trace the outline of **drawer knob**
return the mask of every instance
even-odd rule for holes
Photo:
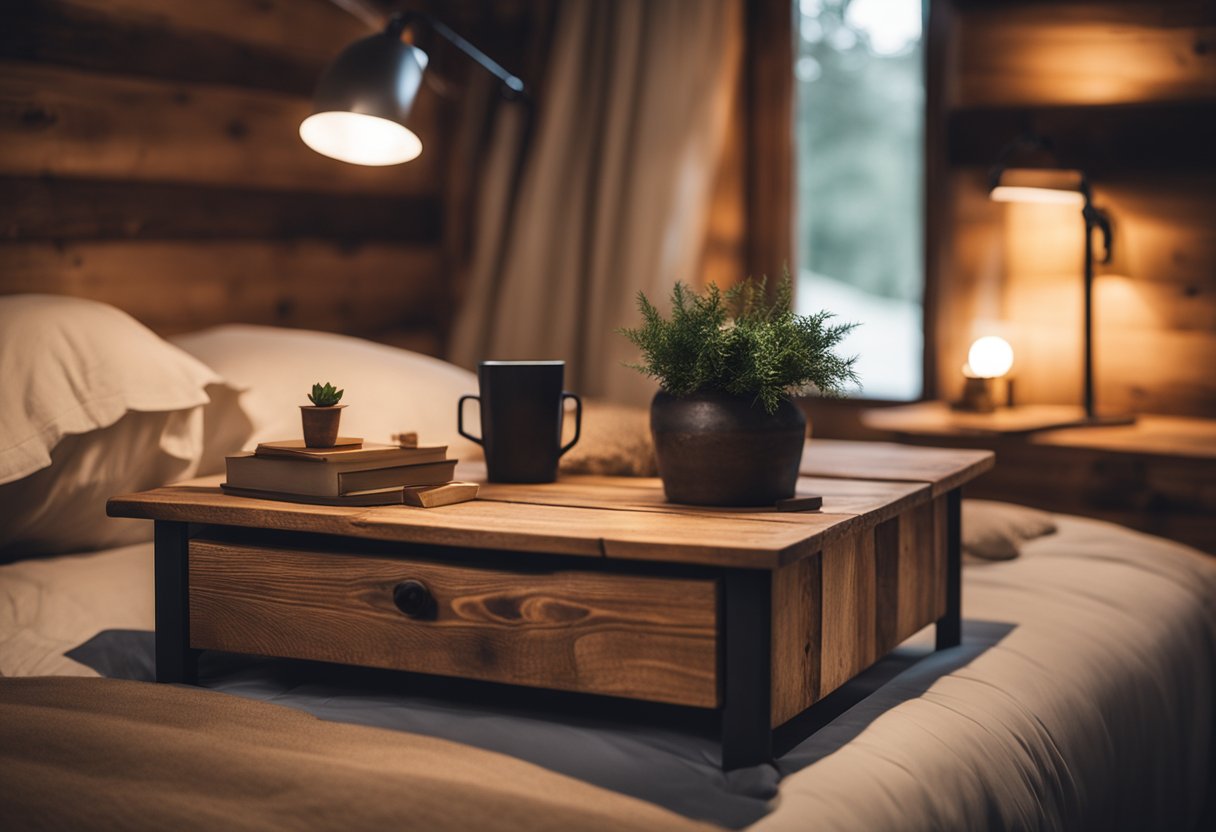
[[[436,609],[436,604],[429,590],[422,582],[412,579],[401,582],[394,587],[393,598],[395,604],[401,612],[412,618],[420,619],[433,617]]]

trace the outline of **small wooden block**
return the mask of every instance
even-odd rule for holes
[[[413,448],[418,447],[419,442],[417,432],[396,433],[392,437],[399,447],[406,448]]]
[[[403,503],[414,507],[430,508],[454,504],[469,501],[475,499],[480,486],[476,483],[454,481],[442,485],[418,487],[408,487],[403,490]]]
[[[778,511],[785,512],[816,511],[822,509],[823,498],[820,496],[804,496],[784,499],[776,501],[776,507]]]

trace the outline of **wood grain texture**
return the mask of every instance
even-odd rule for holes
[[[956,104],[1084,103],[1090,104],[1211,98],[1216,84],[1216,54],[1210,46],[1216,38],[1216,24],[1209,3],[1119,3],[1070,2],[1066,3],[1007,3],[997,7],[968,8],[960,17],[957,92]]]
[[[822,621],[820,682],[817,698],[821,698],[842,685],[878,658],[876,647],[876,599],[875,538],[872,533],[842,540],[822,552]]]
[[[427,510],[401,506],[369,508],[322,507],[227,496],[217,488],[219,476],[165,488],[110,499],[107,509],[111,515],[297,531],[423,544],[569,555],[776,569],[790,553],[815,548],[815,532],[787,524],[740,521],[725,517],[703,518],[653,512],[510,503],[481,500]]]
[[[439,100],[428,86],[420,94],[411,126],[426,144],[425,155],[415,164],[372,170],[322,157],[301,144],[298,123],[311,109],[311,92],[325,65],[349,43],[377,28],[382,9],[362,21],[330,0],[36,0],[8,10],[0,36],[0,294],[27,291],[70,294],[114,304],[164,335],[237,321],[332,330],[402,344],[436,354],[451,313],[442,277],[440,179],[444,151]],[[467,16],[471,8],[460,2],[449,10]]]
[[[326,62],[333,58],[342,44],[372,33],[366,25],[326,0],[209,0],[205,3],[157,0],[38,0],[12,8],[0,33],[0,56],[77,67],[87,70],[139,75],[165,80],[225,84],[309,95]]]
[[[909,411],[918,421],[903,421],[899,435],[902,441],[972,448],[986,448],[995,451],[1000,462],[992,472],[966,486],[966,496],[1009,501],[1061,513],[1093,517],[1186,543],[1216,555],[1216,494],[1210,485],[1216,480],[1216,421],[1176,417],[1142,416],[1135,425],[1105,428],[1078,428],[1019,436],[993,436],[943,433],[937,420],[921,421],[922,407]]]
[[[311,111],[310,98],[258,90],[92,74],[80,70],[7,61],[0,63],[0,172],[7,175],[76,177],[188,183],[316,192],[362,193],[398,196],[438,192],[438,164],[415,163],[379,169],[350,165],[317,154],[299,140],[298,125]],[[443,147],[431,130],[435,101],[421,95],[416,106],[421,139],[428,151]]]
[[[830,542],[876,524],[891,515],[925,503],[938,482],[963,482],[991,464],[991,453],[892,447],[892,469],[909,480],[887,487],[880,482],[846,483],[821,482],[826,499],[839,500],[843,513],[792,513],[705,509],[669,506],[658,502],[657,483],[624,478],[567,476],[553,486],[502,486],[487,484],[481,498],[473,502],[422,511],[400,506],[371,508],[319,508],[223,495],[218,489],[219,476],[111,499],[107,508],[111,515],[301,531],[431,544],[772,570],[814,554]],[[886,447],[847,442],[835,443],[838,472],[861,461],[873,471]],[[467,466],[457,470],[460,479],[478,479]],[[914,470],[930,479],[912,480]]]
[[[309,96],[323,67],[349,42],[376,31],[329,0],[210,0],[203,2],[152,0],[39,0],[13,9],[5,35],[0,35],[0,48],[5,56],[167,80],[183,80],[288,91]]]
[[[745,110],[746,207],[747,227],[745,274],[777,276],[785,266],[796,272],[796,249],[794,243],[794,137],[793,122],[794,82],[794,9],[792,4],[779,2],[755,2],[745,4],[744,106]]]
[[[936,346],[937,397],[957,399],[962,382],[959,370],[972,339],[997,329],[1009,337],[1015,349],[1018,403],[1077,404],[1081,392],[1082,228],[1076,215],[1045,206],[997,205],[988,201],[985,173],[1011,138],[1029,132],[1049,137],[1060,165],[1085,169],[1093,182],[1095,203],[1111,214],[1115,231],[1114,262],[1098,268],[1095,286],[1095,381],[1099,408],[1203,417],[1216,414],[1216,386],[1208,369],[1216,358],[1216,238],[1209,217],[1216,213],[1216,49],[1216,6],[1206,0],[1173,0],[1165,2],[964,3],[957,10],[958,23],[944,48],[953,57],[945,83],[957,108],[950,116],[950,199],[942,206],[945,252],[931,277],[937,300],[928,331]]]
[[[1211,149],[1216,140],[1216,114],[1208,101],[1189,101],[1163,103],[1046,105],[1042,104],[1012,107],[976,106],[957,109],[948,115],[948,151],[950,164],[990,168],[1012,137],[1027,131],[1052,138],[1053,152],[1063,166],[1083,168],[1100,181],[1127,171],[1175,172],[1212,165]]]
[[[932,496],[936,497],[993,468],[995,457],[991,454],[947,448],[913,448],[893,443],[817,439],[807,443],[800,468],[802,476],[930,483]]]
[[[908,509],[878,525],[828,543],[819,554],[773,572],[772,641],[772,726],[779,726],[840,687],[914,633],[936,621],[944,612],[947,574],[946,541],[946,496]]]
[[[667,502],[659,478],[629,478],[586,475],[563,475],[559,482],[537,485],[520,485],[483,482],[480,497],[488,500],[588,507],[597,507],[609,504],[627,506],[630,510],[663,512],[692,516],[714,516],[824,528],[841,520],[835,515],[867,515],[867,522],[875,522],[900,512],[910,505],[929,500],[929,486],[922,483],[800,477],[796,489],[797,496],[823,496],[822,511],[783,513],[771,508],[746,508],[687,506]],[[475,479],[484,480],[484,472]]]
[[[897,519],[899,532],[897,609],[894,646],[944,614],[945,574],[944,528],[939,532],[936,526],[939,514],[944,525],[944,496],[934,502],[908,510]]]
[[[355,246],[362,242],[385,241],[434,245],[441,233],[441,205],[435,196],[396,197],[373,195],[298,192],[284,193],[245,188],[215,188],[202,186],[108,180],[0,177],[0,239],[19,240],[274,240],[294,239],[337,240]]]
[[[899,644],[900,596],[901,587],[900,574],[900,548],[901,526],[899,518],[893,518],[875,528],[876,625],[875,634],[879,653],[885,653]]]
[[[782,568],[773,574],[772,599],[771,725],[775,727],[793,718],[818,698],[823,651],[822,634],[822,557],[817,555]]]
[[[378,667],[704,707],[719,705],[717,666],[717,581],[562,571],[543,573],[513,571],[508,568],[477,568],[399,558],[255,547],[196,540],[190,543],[190,630],[192,647]],[[419,619],[406,616],[393,603],[393,588],[405,579],[422,582],[434,600],[434,612]]]
[[[258,323],[365,334],[409,323],[425,323],[441,313],[436,304],[437,285],[429,279],[440,267],[437,248],[377,243],[348,247],[335,242],[246,240],[197,243],[173,241],[86,242],[62,244],[48,242],[0,244],[0,293],[43,292],[83,296],[119,307],[161,334],[173,334],[222,323]]]

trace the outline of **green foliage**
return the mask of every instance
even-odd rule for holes
[[[712,283],[703,295],[678,282],[673,287],[671,319],[666,319],[640,291],[637,300],[644,322],[639,328],[618,330],[643,352],[643,363],[628,365],[659,380],[664,390],[679,397],[703,390],[716,390],[739,396],[754,396],[769,413],[774,413],[782,397],[803,392],[812,387],[828,396],[843,394],[846,384],[859,382],[853,368],[856,357],[841,358],[831,351],[857,324],[831,324],[832,312],[822,311],[806,317],[792,312],[792,285],[787,271],[772,304],[766,302],[766,279],[744,281],[723,293]]]
[[[824,0],[803,6],[797,41],[796,127],[798,208],[797,225],[798,260],[807,270],[839,280],[878,296],[920,301],[923,285],[923,178],[924,106],[923,45],[919,38],[901,52],[883,54],[873,48],[868,31],[852,22],[849,10],[852,0]]]
[[[323,385],[318,383],[313,385],[312,391],[308,396],[309,400],[316,406],[325,407],[337,405],[342,397],[344,390],[337,390],[328,382]]]

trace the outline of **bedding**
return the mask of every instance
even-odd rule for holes
[[[345,390],[341,432],[376,442],[391,442],[394,433],[416,431],[422,444],[448,444],[450,455],[463,459],[480,459],[480,448],[456,432],[456,408],[460,395],[478,392],[475,374],[435,358],[344,335],[252,325],[227,325],[173,338],[173,343],[247,391],[240,400],[255,426],[246,446],[251,449],[256,443],[301,435],[298,405],[309,404],[305,396],[315,382],[331,382]],[[222,472],[222,461],[211,460],[202,474]]]
[[[239,449],[250,425],[239,407],[207,408],[214,403],[232,402],[237,393],[210,368],[160,338],[126,314],[105,304],[76,298],[41,295],[0,296],[0,375],[5,381],[5,395],[0,398],[0,560],[11,558],[18,549],[24,556],[109,547],[151,538],[148,524],[105,517],[104,500],[114,493],[147,488],[196,475],[210,435],[214,452],[220,452],[216,437]]]
[[[677,813],[647,817],[655,828],[678,828],[680,817],[753,830],[820,829],[1194,829],[1210,774],[1216,678],[1216,563],[1186,547],[1097,521],[1056,516],[1057,533],[1024,543],[1020,559],[975,563],[964,568],[964,643],[960,648],[930,654],[931,633],[923,633],[855,682],[827,724],[772,765],[721,773],[712,736],[700,726],[669,721],[625,722],[602,715],[466,696],[382,675],[204,654],[203,684],[216,691],[309,712],[326,720],[390,728],[405,749],[425,735],[459,743],[430,770],[436,788],[461,782],[461,800],[474,805],[501,798],[495,760],[508,780],[519,775],[511,760],[480,756],[490,750]],[[7,676],[49,673],[147,678],[151,668],[152,596],[150,546],[0,566],[0,672]],[[11,680],[0,680],[0,723],[35,724],[25,741],[58,731],[55,708],[33,709]],[[114,699],[93,679],[100,707],[129,714],[138,700]],[[82,778],[104,765],[82,756],[55,764]],[[461,753],[487,768],[473,780],[459,781]],[[12,772],[34,765],[14,750],[0,764]],[[548,810],[529,793],[519,798],[538,818]],[[236,801],[231,784],[211,782],[219,797]],[[167,751],[165,765],[188,765]],[[57,695],[52,680],[37,696]]]
[[[504,756],[437,739],[326,722],[295,710],[202,691],[111,680],[37,679],[8,680],[0,689],[0,807],[8,828],[228,830],[290,829],[295,830],[373,829],[466,830],[704,830],[708,828],[641,801],[618,795]],[[123,772],[126,776],[79,777],[81,757],[99,760],[98,772]]]
[[[1056,532],[1056,524],[1049,513],[1028,507],[992,501],[971,499],[966,501],[963,507],[961,544],[964,555],[985,560],[1006,560],[1018,557],[1025,542]]]

